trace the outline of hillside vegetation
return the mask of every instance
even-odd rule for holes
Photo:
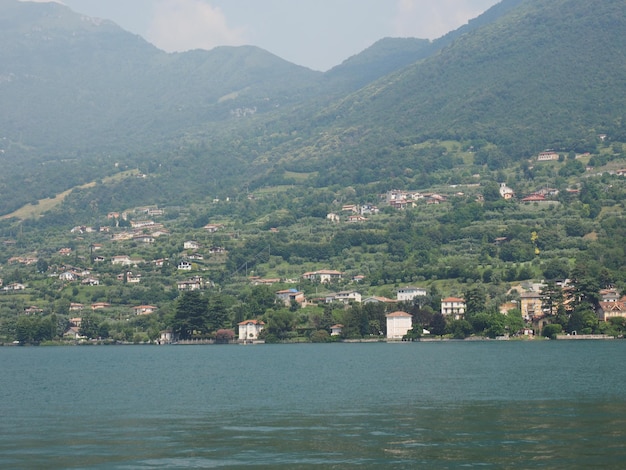
[[[344,324],[343,338],[381,337],[389,310],[403,309],[413,314],[414,336],[424,329],[457,337],[514,335],[528,328],[551,337],[559,331],[624,334],[624,321],[598,321],[602,289],[626,290],[625,146],[626,48],[624,1],[508,0],[440,40],[386,39],[324,74],[297,67],[252,46],[167,55],[111,23],[86,19],[57,4],[34,4],[1,0],[0,69],[2,191],[0,231],[1,252],[0,341],[39,342],[60,337],[75,316],[85,317],[84,337],[139,342],[155,339],[168,328],[190,339],[226,339],[241,320],[264,320],[270,340],[327,340],[331,325]],[[429,296],[412,303],[343,304],[331,301],[338,292],[356,291],[363,297],[395,298],[399,288],[411,284],[427,289]],[[509,317],[500,309],[541,288],[544,317],[534,319],[515,308]],[[439,301],[449,295],[468,300],[468,316],[462,319],[442,319]],[[321,270],[341,272],[341,278],[327,284],[311,281],[303,275]],[[308,301],[283,304],[275,293],[292,289]],[[154,307],[154,313],[134,315],[134,307]]]

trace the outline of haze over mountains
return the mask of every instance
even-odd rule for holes
[[[185,175],[170,164],[209,166],[202,190],[209,194],[225,184],[241,184],[291,168],[345,172],[357,162],[373,171],[358,177],[369,182],[408,160],[412,145],[432,138],[465,141],[479,138],[496,145],[503,160],[516,160],[548,147],[582,150],[601,133],[626,138],[624,111],[626,103],[626,5],[623,0],[592,2],[581,0],[505,0],[465,26],[435,41],[415,39],[384,39],[324,74],[289,63],[256,47],[223,47],[208,51],[168,54],[109,22],[84,17],[59,4],[22,3],[16,0],[0,0],[0,101],[3,111],[0,115],[2,161],[7,170],[0,178],[2,193],[12,195],[0,205],[0,213],[7,213],[33,198],[37,199],[116,172],[113,163],[125,158],[125,164],[145,167],[157,174],[169,162],[169,179]],[[25,196],[18,190],[26,184],[34,189]],[[199,186],[191,183],[188,191],[197,191]]]

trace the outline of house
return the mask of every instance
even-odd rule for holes
[[[72,326],[80,327],[82,323],[82,318],[80,317],[73,317],[75,318],[70,318],[70,320],[69,321]]]
[[[72,253],[72,249],[70,248],[62,248],[58,250],[58,254],[62,256],[68,256]]]
[[[337,336],[341,335],[343,326],[345,325],[340,324],[336,324],[336,325],[331,326],[331,336]]]
[[[515,195],[514,191],[504,183],[500,183],[500,186],[499,191],[500,195],[503,199],[508,200],[512,199]]]
[[[141,282],[141,274],[134,274],[130,271],[126,273],[126,282],[132,284],[137,284]]]
[[[599,302],[599,306],[596,312],[599,320],[607,322],[610,318],[621,317],[626,317],[626,295],[619,300],[617,301],[603,301]]]
[[[31,306],[24,309],[24,313],[25,315],[29,315],[39,313],[43,313],[43,309],[36,306]]]
[[[204,226],[204,229],[208,231],[210,233],[214,233],[218,231],[223,228],[223,225],[219,224],[208,224]]]
[[[105,261],[105,257],[101,256],[95,256],[93,260],[98,263],[103,262]]]
[[[366,205],[361,206],[359,211],[362,216],[368,215],[377,214],[379,213],[379,209],[377,206],[369,204],[364,204]]]
[[[330,294],[326,296],[325,303],[339,302],[347,305],[354,302],[360,303],[362,297],[360,293],[355,291],[344,291],[341,292]]]
[[[25,290],[26,286],[24,284],[18,283],[11,283],[4,287],[3,290],[8,291],[14,291]]]
[[[101,285],[99,279],[92,277],[88,277],[84,279],[81,282],[82,285],[95,286]]]
[[[397,292],[397,301],[412,301],[417,297],[426,297],[427,293],[426,289],[417,287],[407,286],[408,287],[399,288]]]
[[[351,215],[348,217],[348,221],[349,223],[353,223],[364,222],[368,220],[368,219],[360,215]]]
[[[79,311],[83,310],[84,306],[83,304],[79,303],[70,303],[69,311]]]
[[[340,222],[340,216],[334,213],[329,213],[328,215],[327,213],[326,219],[336,223]]]
[[[140,243],[151,244],[155,242],[155,238],[151,235],[147,234],[141,234],[133,236],[133,240]]]
[[[151,232],[151,235],[155,238],[157,238],[161,236],[166,236],[170,235],[170,232],[166,229],[159,229]]]
[[[328,283],[342,278],[343,274],[342,272],[330,270],[319,270],[321,271],[310,272],[304,273],[302,278],[323,283]]]
[[[442,203],[447,201],[447,197],[437,194],[432,194],[427,197],[427,204],[437,204]]]
[[[85,339],[86,337],[81,335],[80,330],[80,328],[76,326],[71,326],[64,332],[63,337],[67,339],[71,339],[76,340],[81,339]]]
[[[141,228],[150,227],[155,225],[155,222],[151,220],[139,220],[135,221],[131,221],[130,223],[132,228],[134,229]]]
[[[347,212],[359,213],[359,209],[357,205],[351,204],[347,204],[342,206],[342,211]]]
[[[461,298],[452,297],[448,297],[441,300],[441,315],[447,316],[452,315],[455,320],[461,319],[464,317],[466,308],[465,300]]]
[[[187,249],[196,250],[200,248],[200,244],[198,242],[194,241],[185,241],[183,245],[183,248],[187,250]]]
[[[157,267],[163,267],[165,263],[165,260],[163,259],[157,259],[152,261],[152,263]]]
[[[159,344],[170,344],[176,341],[175,336],[172,330],[169,329],[167,330],[160,331],[160,336],[158,341],[156,342]]]
[[[542,152],[538,153],[537,161],[558,161],[559,159],[559,154],[552,150],[547,150]]]
[[[239,341],[250,341],[257,340],[260,332],[264,329],[265,323],[261,321],[257,320],[248,320],[238,323]]]
[[[546,197],[540,194],[530,194],[530,195],[520,200],[523,202],[543,202],[547,201]]]
[[[156,311],[157,307],[150,305],[139,305],[141,306],[134,307],[133,310],[135,315],[145,315],[150,314]]]
[[[121,233],[117,233],[113,234],[112,239],[114,241],[120,241],[131,240],[133,236],[133,232],[119,232]]]
[[[110,308],[111,306],[111,304],[106,302],[94,302],[96,303],[92,303],[91,306],[92,310],[97,310],[101,309]]]
[[[390,206],[394,208],[394,209],[403,210],[408,208],[409,207],[414,207],[415,205],[414,201],[409,201],[405,199],[395,199],[389,202]]]
[[[292,302],[296,302],[298,304],[302,304],[306,301],[304,293],[299,291],[296,289],[286,289],[288,290],[283,290],[276,292],[276,296],[278,301],[282,302],[286,306],[292,305]]]
[[[214,246],[209,249],[209,253],[212,254],[222,254],[226,253],[226,249],[224,247]]]
[[[132,263],[130,256],[126,255],[121,255],[117,256],[113,256],[111,259],[112,264],[131,265]]]
[[[204,287],[204,283],[201,277],[196,277],[191,279],[183,281],[177,281],[177,287],[179,291],[190,291],[199,290]]]
[[[402,339],[407,333],[407,332],[413,328],[412,323],[412,315],[402,311],[395,311],[397,312],[390,313],[386,315],[387,335],[387,339],[391,339],[395,340]]]
[[[520,294],[520,307],[523,318],[528,321],[532,320],[534,318],[539,318],[543,316],[542,303],[542,297],[539,291],[531,291],[529,292],[524,292]]]
[[[177,267],[178,270],[188,270],[186,271],[192,270],[192,263],[191,263],[187,261],[184,260],[180,261]]]
[[[610,288],[608,289],[604,289],[600,290],[600,293],[601,301],[606,302],[615,302],[619,301],[621,297],[620,296],[618,291],[614,288]]]
[[[65,281],[74,281],[78,278],[77,277],[74,273],[70,271],[66,271],[59,275],[59,279]]]

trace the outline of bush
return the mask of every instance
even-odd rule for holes
[[[555,339],[557,334],[558,334],[562,333],[563,329],[561,325],[559,324],[549,324],[544,327],[542,331],[542,336],[547,337],[551,339]]]
[[[331,337],[329,333],[325,330],[318,330],[314,332],[313,332],[310,337],[311,342],[316,343],[324,343],[331,342]]]

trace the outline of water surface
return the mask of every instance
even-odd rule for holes
[[[117,468],[121,469],[245,467],[274,468],[588,468],[617,468],[626,466],[626,372],[623,366],[626,349],[625,341],[529,342],[491,342],[222,346],[171,346],[0,348],[1,389],[0,398],[0,468]]]

